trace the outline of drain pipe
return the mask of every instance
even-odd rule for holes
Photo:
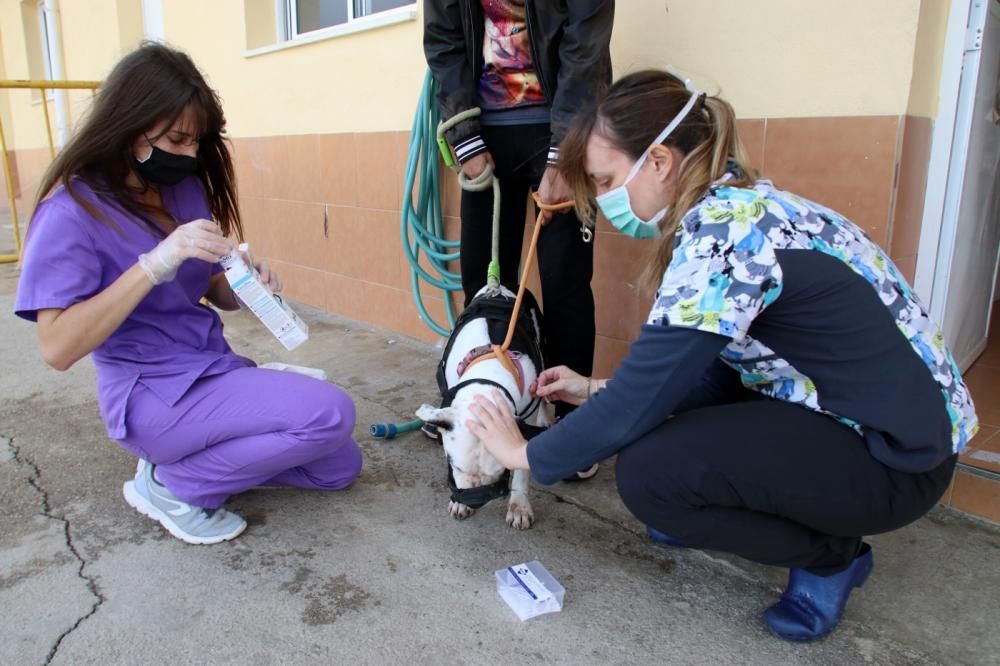
[[[42,5],[48,42],[47,46],[52,80],[64,80],[61,31],[58,0],[43,0]],[[67,91],[63,89],[54,90],[57,137],[57,147],[62,148],[68,139],[69,127],[67,97]]]

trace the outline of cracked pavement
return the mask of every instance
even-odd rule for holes
[[[26,481],[28,485],[37,492],[40,502],[40,510],[38,517],[49,522],[48,528],[45,533],[52,536],[58,549],[51,562],[74,567],[76,576],[83,582],[92,599],[90,609],[77,617],[74,623],[57,637],[45,658],[45,664],[50,663],[58,651],[63,639],[71,633],[83,622],[93,615],[105,600],[98,588],[95,579],[84,572],[86,563],[74,544],[69,522],[64,516],[53,514],[47,491],[43,488],[38,467],[31,461],[24,458],[13,439],[0,436],[0,445],[4,446],[9,454],[5,458],[22,471],[27,471]],[[46,568],[46,561],[34,558],[21,568],[22,575],[31,576],[40,568]],[[15,574],[8,577],[0,578],[0,589],[14,585],[22,579]],[[62,537],[62,543],[58,545],[58,536]]]
[[[877,568],[867,586],[854,594],[839,631],[817,645],[784,644],[767,633],[758,616],[783,588],[784,572],[713,553],[664,549],[651,545],[616,496],[612,464],[590,482],[532,489],[537,525],[522,533],[504,525],[504,503],[493,502],[462,523],[448,517],[444,461],[438,445],[415,433],[385,443],[369,438],[370,423],[407,420],[420,403],[436,401],[434,371],[439,351],[302,306],[313,338],[294,353],[285,353],[257,321],[241,313],[226,317],[227,333],[237,351],[263,362],[278,360],[322,368],[355,398],[359,417],[355,434],[365,453],[365,471],[352,489],[332,494],[294,490],[252,491],[232,499],[229,506],[246,517],[250,527],[239,539],[215,546],[187,546],[124,504],[120,485],[134,474],[134,461],[106,437],[97,412],[89,360],[62,374],[45,367],[37,353],[34,327],[10,316],[17,271],[0,265],[0,349],[4,363],[0,385],[0,664],[136,664],[146,662],[221,664],[396,663],[739,664],[1000,664],[1000,529],[941,508],[904,530],[873,538]],[[495,592],[493,570],[530,559],[539,559],[567,589],[563,612],[520,623]]]

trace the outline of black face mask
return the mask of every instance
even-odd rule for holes
[[[177,155],[163,150],[155,146],[151,146],[151,151],[148,157],[143,161],[136,159],[138,172],[144,180],[151,183],[170,186],[178,183],[186,177],[195,173],[198,166],[198,158],[185,155]]]

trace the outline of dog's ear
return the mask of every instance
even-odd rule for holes
[[[416,416],[427,423],[435,426],[444,431],[450,431],[454,429],[457,415],[455,410],[451,407],[438,409],[434,408],[427,404],[423,404],[416,412]]]

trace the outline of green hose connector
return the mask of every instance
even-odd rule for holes
[[[373,424],[370,429],[370,434],[377,439],[391,440],[398,435],[418,429],[423,426],[424,421],[419,418],[409,422],[399,424],[383,423]]]

